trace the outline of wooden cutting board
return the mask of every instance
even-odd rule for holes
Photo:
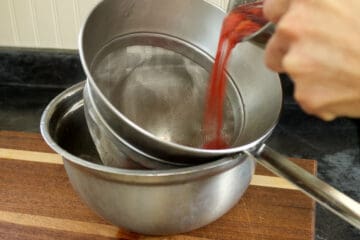
[[[182,235],[162,237],[152,237],[135,234],[113,226],[93,213],[79,198],[73,190],[67,178],[60,156],[56,155],[44,142],[39,134],[14,132],[0,131],[0,240],[22,239],[79,239],[164,240],[235,240],[243,239],[247,240],[258,239],[266,240],[295,239],[303,240],[314,239],[315,202],[303,194],[288,182],[275,176],[260,166],[257,167],[256,173],[250,187],[237,205],[227,214],[217,221],[201,229]],[[316,174],[316,162],[311,160],[293,160],[312,173]]]

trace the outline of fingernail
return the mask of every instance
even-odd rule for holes
[[[320,118],[324,120],[325,121],[329,122],[335,120],[336,118],[336,116],[334,114],[330,113],[322,113],[320,116]]]

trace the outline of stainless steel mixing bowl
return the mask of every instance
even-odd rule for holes
[[[247,188],[254,172],[255,162],[241,155],[226,158],[206,164],[187,168],[157,171],[151,170],[131,170],[108,167],[101,164],[85,122],[82,94],[84,83],[80,83],[62,93],[50,103],[43,114],[41,121],[41,132],[48,145],[63,157],[65,168],[73,187],[88,206],[101,216],[115,225],[138,233],[156,235],[183,233],[207,225],[220,217],[228,211],[236,204]]]

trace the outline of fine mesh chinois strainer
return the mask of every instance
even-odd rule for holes
[[[106,0],[98,5],[88,18],[82,31],[80,42],[80,51],[82,60],[88,79],[89,90],[101,115],[117,134],[130,144],[156,157],[177,162],[195,164],[233,153],[240,152],[246,144],[263,140],[269,135],[276,124],[281,107],[282,99],[281,87],[277,74],[271,72],[262,64],[263,50],[246,42],[235,49],[228,70],[227,102],[225,109],[225,118],[223,132],[231,147],[223,150],[205,150],[201,148],[204,142],[202,131],[204,100],[210,70],[212,66],[224,12],[201,0],[191,1],[174,1],[158,0],[154,1]]]

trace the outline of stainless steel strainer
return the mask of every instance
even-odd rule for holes
[[[205,143],[202,130],[204,102],[209,76],[208,71],[193,61],[175,52],[158,47],[137,45],[133,46],[115,48],[111,46],[108,54],[100,58],[91,68],[91,72],[94,79],[98,79],[99,87],[117,110],[135,124],[162,141],[171,142],[196,148],[201,148]],[[240,107],[233,109],[229,99],[226,104],[225,119],[223,134],[230,142],[235,142],[241,127]],[[232,97],[238,97],[235,88],[229,88]]]
[[[227,105],[225,109],[226,118],[223,133],[230,143],[230,148],[223,150],[205,150],[201,148],[204,141],[202,131],[204,96],[207,86],[208,74],[211,70],[224,14],[221,10],[201,0],[153,0],[145,1],[123,0],[105,0],[96,7],[87,20],[80,36],[80,51],[82,60],[88,79],[90,92],[101,115],[117,134],[130,144],[155,157],[188,164],[195,164],[211,160],[247,149],[244,145],[262,142],[269,135],[276,124],[281,107],[282,99],[281,87],[277,74],[271,72],[263,65],[263,50],[249,43],[245,43],[235,49],[228,68]]]

